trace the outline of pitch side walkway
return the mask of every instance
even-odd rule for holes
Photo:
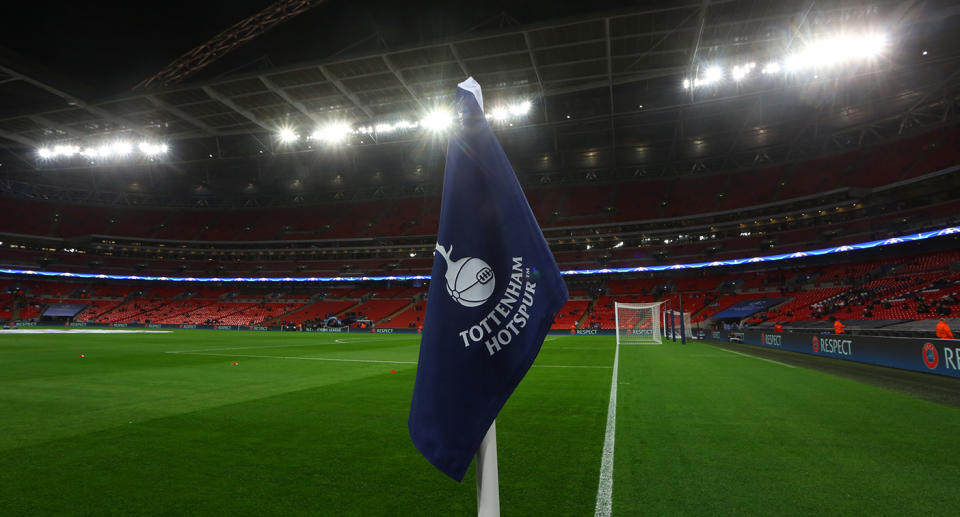
[[[704,342],[734,352],[749,354],[756,357],[801,367],[808,368],[897,391],[923,399],[960,408],[960,379],[855,362],[839,360],[782,350],[777,350],[747,345],[710,340]]]

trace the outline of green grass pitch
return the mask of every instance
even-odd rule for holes
[[[472,515],[476,510],[473,472],[459,485],[432,468],[410,444],[406,423],[415,372],[419,336],[397,335],[180,331],[148,334],[0,334],[0,514],[7,516],[66,515],[283,515]],[[613,504],[613,515],[949,515],[960,509],[959,410],[835,376],[742,356],[703,343],[620,347]],[[537,361],[498,419],[501,506],[504,515],[593,515],[615,347],[613,336],[549,336]]]

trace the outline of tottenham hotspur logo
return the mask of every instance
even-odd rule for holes
[[[479,258],[465,257],[455,261],[450,258],[453,248],[452,244],[446,249],[437,242],[436,249],[446,262],[446,288],[451,297],[460,304],[466,307],[476,307],[487,301],[493,293],[495,286],[495,279],[493,271],[487,263]]]

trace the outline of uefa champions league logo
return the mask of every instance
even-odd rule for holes
[[[487,263],[481,259],[472,257],[464,257],[455,261],[451,260],[452,244],[446,249],[437,242],[436,249],[446,262],[446,288],[453,300],[466,307],[476,307],[487,301],[493,293],[495,286],[495,277],[493,271]]]
[[[936,369],[939,361],[939,355],[937,349],[933,344],[928,342],[924,344],[923,351],[922,349],[924,364],[930,369]]]

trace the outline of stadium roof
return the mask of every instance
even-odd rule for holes
[[[614,181],[645,176],[704,173],[797,160],[895,138],[904,131],[954,122],[960,88],[960,46],[952,34],[960,11],[954,2],[849,1],[825,3],[782,1],[708,0],[643,5],[626,10],[585,13],[520,25],[504,14],[492,30],[488,25],[452,36],[385,48],[381,38],[360,38],[358,47],[323,59],[187,81],[90,100],[4,59],[0,64],[0,85],[8,102],[0,108],[0,141],[8,194],[16,190],[9,182],[63,187],[62,179],[29,177],[35,169],[104,167],[102,163],[49,163],[36,157],[36,148],[57,143],[88,143],[120,138],[168,142],[173,151],[162,160],[119,165],[175,168],[180,173],[209,175],[211,157],[236,174],[236,183],[266,185],[272,172],[289,179],[291,170],[322,170],[310,187],[318,192],[375,191],[386,185],[428,185],[439,180],[438,170],[411,180],[410,173],[443,158],[435,148],[425,152],[423,132],[401,131],[384,136],[360,131],[348,136],[349,149],[331,150],[307,144],[283,145],[275,139],[280,128],[293,128],[303,135],[324,124],[337,123],[360,127],[418,118],[451,102],[454,85],[470,74],[483,85],[487,106],[528,101],[533,105],[528,115],[498,126],[501,140],[525,182]],[[859,33],[885,36],[887,46],[873,58],[829,67],[817,63],[801,73],[761,74],[764,63],[779,62],[818,41]],[[717,68],[725,80],[690,88]],[[735,81],[735,68],[760,64],[750,77]],[[289,192],[276,190],[268,204],[293,199]],[[388,179],[371,180],[381,170]]]

